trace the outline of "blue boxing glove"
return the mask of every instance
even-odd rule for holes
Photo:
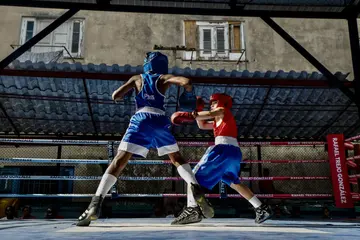
[[[194,87],[192,87],[192,91],[190,92],[184,90],[184,92],[180,95],[179,100],[180,111],[184,111],[191,112],[195,110],[196,109],[196,105],[197,99],[195,95]]]

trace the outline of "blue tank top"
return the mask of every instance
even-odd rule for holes
[[[161,75],[162,74],[141,74],[141,75],[143,82],[141,91],[137,94],[135,98],[137,110],[138,109],[145,107],[150,107],[160,109],[164,111],[165,111],[164,104],[164,95],[161,94],[158,90],[156,86],[157,81]]]

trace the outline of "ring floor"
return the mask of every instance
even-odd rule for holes
[[[244,239],[248,240],[257,239],[272,239],[270,240],[294,239],[360,239],[360,221],[347,222],[341,221],[306,221],[270,220],[260,225],[256,225],[253,219],[236,218],[228,219],[207,219],[197,224],[178,226],[170,226],[171,218],[150,218],[132,219],[124,218],[122,219],[100,219],[94,222],[88,227],[76,227],[73,220],[34,220],[12,221],[0,221],[0,232],[1,240],[14,239],[34,239],[38,240],[49,239],[136,239],[168,240],[183,239],[189,240],[194,239]]]

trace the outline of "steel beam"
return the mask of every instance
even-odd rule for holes
[[[243,4],[237,6],[233,5],[226,8],[219,8],[213,7],[209,4],[204,4],[199,6],[191,7],[192,2],[188,0],[188,6],[186,6],[187,3],[183,1],[167,1],[170,3],[174,3],[173,6],[154,6],[122,4],[102,4],[78,2],[53,1],[41,1],[19,0],[1,0],[0,5],[9,6],[29,7],[46,8],[54,8],[65,9],[74,8],[83,10],[102,11],[125,12],[147,13],[170,14],[202,15],[219,16],[232,16],[253,17],[268,16],[266,17],[293,18],[309,18],[332,19],[346,19],[347,15],[342,11],[331,11],[331,8],[336,9],[341,8],[346,9],[346,5],[332,6],[324,6],[324,10],[312,11],[303,11],[299,10],[295,11],[288,11],[289,5],[276,5],[276,7],[284,7],[284,10],[272,10],[268,9],[258,10],[246,9]],[[248,6],[257,6],[254,4],[248,4]],[[264,4],[258,4],[260,5],[267,6]],[[199,3],[205,3],[200,1],[199,1]]]
[[[12,62],[15,60],[25,52],[27,51],[36,44],[44,38],[58,27],[69,19],[76,14],[79,10],[80,9],[70,9],[65,13],[40,32],[20,47],[18,48],[8,56],[0,62],[0,69],[4,69],[6,67]]]
[[[0,108],[4,114],[6,118],[7,119],[14,130],[14,131],[18,137],[20,137],[20,133],[19,131],[10,117],[7,113],[5,108],[0,101]]]
[[[90,101],[90,99],[87,87],[86,79],[83,79],[83,85],[86,97],[87,107],[88,105],[88,110],[90,115],[94,130],[96,135],[98,135],[98,131],[96,125],[96,123],[94,119],[92,108]]]
[[[351,136],[357,135],[358,131],[357,131],[360,127],[360,122],[359,120],[357,121],[344,132],[344,136],[348,138],[349,137],[353,137]]]
[[[260,108],[260,109],[255,117],[255,118],[249,127],[247,131],[244,135],[246,136],[244,137],[249,137],[249,135],[252,131],[255,126],[256,123],[259,117],[267,102],[269,96],[272,89],[272,87],[270,87],[268,88],[266,93],[262,104]]]
[[[292,37],[282,28],[273,20],[269,17],[261,17],[264,22],[266,23],[297,51],[315,67],[328,79],[330,86],[339,88],[345,95],[349,97],[349,99],[355,102],[355,94],[350,90],[334,75],[322,64],[311,54]]]
[[[352,61],[353,70],[354,74],[355,96],[355,100],[354,100],[357,106],[360,107],[360,52],[359,39],[359,35],[357,23],[357,19],[354,17],[352,17],[347,20],[348,24],[349,35],[351,51]],[[360,110],[359,108],[359,112],[360,114]]]
[[[333,124],[335,124],[339,119],[348,109],[351,106],[352,102],[350,99],[346,105],[343,110],[339,111],[339,114],[331,121],[326,125],[319,130],[319,131],[314,134],[314,137],[317,137],[318,139],[332,127],[334,127]]]

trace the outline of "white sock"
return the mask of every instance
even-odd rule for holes
[[[187,184],[187,207],[196,207],[198,205],[195,200],[193,194],[193,192],[191,190],[191,185],[189,184]]]
[[[198,184],[198,183],[192,170],[189,164],[187,162],[186,164],[180,165],[177,169],[178,172],[181,177],[185,180],[187,184],[194,183],[194,184]]]
[[[249,201],[255,209],[256,208],[257,208],[261,206],[262,204],[262,202],[255,196],[253,196]]]
[[[115,183],[116,183],[117,179],[116,177],[110,174],[106,173],[105,173],[102,178],[97,190],[95,194],[97,196],[103,195],[102,196],[104,197]]]

